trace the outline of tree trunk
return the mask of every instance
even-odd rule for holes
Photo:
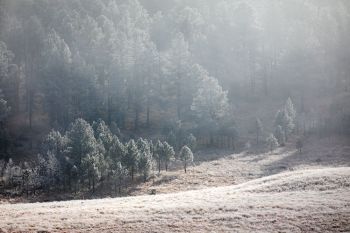
[[[134,166],[132,166],[131,169],[131,173],[132,181],[134,181]]]
[[[95,179],[96,178],[92,177],[92,181],[93,193],[95,193]]]
[[[161,160],[159,155],[158,164],[158,170],[160,174],[161,171]]]

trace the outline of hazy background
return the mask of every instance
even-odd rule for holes
[[[350,22],[349,1],[344,0],[244,1],[230,1],[132,0],[128,1],[110,0],[62,0],[58,1],[40,0],[0,0],[0,86],[3,109],[12,109],[1,116],[3,156],[10,156],[35,154],[43,138],[52,127],[63,132],[77,117],[91,122],[101,118],[109,125],[116,124],[127,137],[141,136],[167,138],[170,133],[176,131],[180,134],[193,133],[200,139],[213,134],[228,134],[244,143],[254,136],[254,119],[259,116],[267,133],[273,131],[273,121],[277,111],[290,96],[299,114],[298,124],[308,128],[326,128],[331,132],[349,133],[350,49]]]

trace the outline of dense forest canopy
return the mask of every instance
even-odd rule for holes
[[[110,126],[114,124],[129,135],[158,135],[157,137],[169,138],[184,131],[193,133],[197,136],[218,134],[247,136],[250,131],[244,122],[250,112],[250,124],[254,125],[254,117],[261,117],[266,125],[273,126],[272,118],[277,109],[259,109],[261,101],[275,101],[281,106],[289,96],[303,117],[319,122],[329,121],[346,123],[349,118],[348,97],[350,78],[350,49],[347,43],[350,39],[350,19],[349,2],[345,0],[246,1],[168,0],[97,0],[22,0],[18,1],[0,0],[0,79],[2,155],[13,154],[18,148],[17,142],[28,138],[30,146],[26,153],[35,153],[43,138],[52,128],[64,132],[75,119],[81,118],[90,123],[102,119]],[[325,107],[314,101],[321,96],[333,98]],[[249,103],[255,111],[243,109]],[[334,116],[343,121],[331,121]],[[349,132],[348,126],[340,129]]]

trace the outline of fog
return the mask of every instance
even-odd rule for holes
[[[189,160],[193,151],[211,148],[238,151],[253,147],[269,149],[294,142],[300,150],[307,135],[337,135],[348,136],[350,131],[350,5],[348,0],[297,0],[291,1],[269,0],[232,1],[224,0],[131,0],[127,1],[115,0],[0,0],[0,103],[1,143],[0,159],[4,159],[3,166],[12,158],[17,162],[27,161],[34,164],[53,159],[62,166],[78,169],[79,174],[83,174],[84,162],[98,170],[99,178],[103,177],[102,162],[96,165],[97,160],[105,162],[104,169],[114,161],[114,167],[123,166],[131,173],[143,174],[147,179],[148,173],[137,171],[136,162],[144,165],[143,169],[151,169],[150,165],[157,160],[159,172],[163,161],[152,148],[164,144],[170,154],[183,155]],[[136,145],[149,145],[150,157],[143,157],[134,151]],[[121,151],[129,155],[123,161]],[[163,160],[167,168],[170,157]],[[119,148],[125,144],[127,153]],[[141,137],[146,140],[135,143]]]

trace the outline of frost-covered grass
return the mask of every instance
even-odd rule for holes
[[[22,231],[26,232],[44,230],[52,232],[85,232],[89,231],[98,232],[228,232],[287,232],[331,232],[350,231],[350,167],[345,167],[286,172],[258,179],[238,185],[183,192],[172,194],[151,195],[125,198],[42,203],[28,204],[12,204],[0,205],[0,229],[5,232]]]
[[[349,139],[341,137],[329,137],[321,138],[311,137],[305,143],[302,154],[299,154],[295,148],[295,144],[292,140],[285,148],[279,148],[272,153],[257,153],[253,151],[247,151],[237,154],[227,154],[223,158],[205,162],[196,162],[196,166],[189,168],[186,175],[181,169],[168,172],[162,172],[160,176],[153,180],[153,179],[146,183],[138,186],[131,194],[133,195],[148,194],[150,189],[157,189],[157,193],[169,193],[200,189],[208,187],[217,187],[243,183],[251,180],[283,172],[328,167],[335,167],[350,166],[350,143]],[[210,157],[215,157],[213,155],[214,151],[210,151]]]

